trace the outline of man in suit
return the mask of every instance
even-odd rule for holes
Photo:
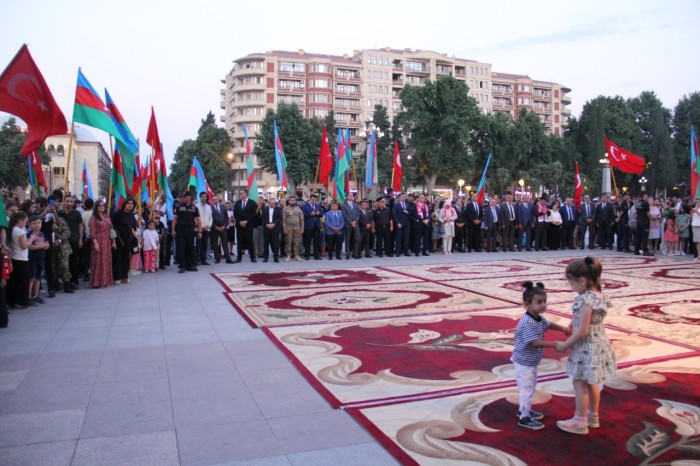
[[[256,225],[257,207],[256,203],[248,198],[248,190],[242,187],[239,192],[240,198],[236,202],[234,206],[234,217],[236,222],[237,232],[237,241],[238,245],[236,262],[241,262],[245,250],[247,249],[249,253],[252,262],[257,262],[254,251],[253,236],[253,232]]]
[[[338,203],[336,200],[332,200],[330,204],[330,211],[326,212],[325,216],[326,230],[326,243],[329,259],[332,260],[335,254],[336,259],[340,260],[344,233],[345,222],[343,213],[338,210]]]
[[[229,220],[226,208],[221,205],[218,195],[212,198],[211,210],[212,226],[210,234],[211,247],[214,253],[215,263],[220,263],[221,257],[221,250],[223,250],[225,261],[227,263],[233,263],[230,257],[227,234],[227,228]]]
[[[410,230],[409,217],[409,207],[407,203],[405,194],[401,194],[399,197],[398,202],[395,202],[393,209],[393,215],[395,238],[395,252],[396,258],[402,255],[410,256],[409,243]]]
[[[372,231],[375,236],[375,252],[378,257],[383,257],[386,252],[387,256],[392,257],[393,255],[390,242],[390,237],[393,230],[393,223],[390,210],[386,205],[386,200],[384,197],[380,197],[377,201],[377,208],[372,212],[373,224]]]
[[[516,219],[518,230],[518,243],[517,247],[518,251],[521,251],[523,246],[523,237],[526,251],[531,251],[532,241],[533,217],[533,206],[530,200],[530,195],[523,195],[520,202],[516,207]]]
[[[607,248],[612,250],[613,246],[613,227],[615,224],[615,210],[613,205],[605,195],[601,195],[600,202],[595,211],[594,219],[598,233],[599,246],[603,249]]]
[[[481,222],[482,224],[484,214],[482,206],[479,206],[478,197],[475,193],[471,198],[471,202],[466,206],[467,228],[467,249],[470,253],[473,249],[477,252],[481,252],[481,244],[482,240],[481,235]]]
[[[578,211],[574,205],[572,198],[567,197],[564,204],[560,207],[559,211],[562,218],[562,222],[563,234],[561,238],[561,248],[575,249],[574,246],[573,240],[575,228],[579,220],[579,215]]]
[[[500,208],[497,204],[496,199],[492,198],[489,201],[489,206],[484,209],[484,214],[483,218],[484,228],[486,235],[486,252],[497,252],[497,239],[499,228]]]
[[[358,221],[361,235],[360,240],[360,251],[363,250],[366,258],[371,258],[371,236],[373,219],[372,218],[372,213],[370,209],[368,200],[363,199],[360,208],[360,215]]]
[[[430,245],[431,247],[431,230],[430,226],[431,222],[430,207],[426,202],[424,194],[420,194],[415,206],[414,227],[414,252],[416,256],[420,255],[422,249],[422,256],[429,256],[427,250]]]
[[[624,194],[623,199],[617,209],[616,221],[617,231],[617,250],[620,252],[632,252],[630,249],[630,237],[629,214],[629,210],[632,206],[629,194]]]
[[[352,193],[348,193],[346,200],[343,204],[341,210],[343,217],[345,228],[345,257],[347,261],[350,257],[352,251],[352,258],[359,259],[360,237],[361,237],[359,224],[358,222],[360,215],[360,208],[356,202]]]
[[[466,252],[466,233],[467,225],[466,209],[462,198],[458,197],[455,203],[455,209],[457,217],[455,221],[455,240],[453,244],[453,253],[456,249],[459,252]]]
[[[579,245],[580,249],[584,249],[585,245],[585,236],[587,230],[588,232],[589,240],[588,249],[595,249],[595,241],[596,231],[594,219],[595,211],[594,205],[591,203],[591,199],[589,195],[585,195],[579,210]]]
[[[279,262],[279,250],[280,236],[282,221],[282,208],[278,206],[274,197],[268,200],[268,205],[264,206],[262,210],[263,239],[264,243],[263,262],[268,262],[270,247],[272,247],[274,262]]]
[[[535,247],[535,251],[548,251],[549,249],[547,245],[547,229],[548,225],[547,220],[549,214],[549,210],[547,204],[547,197],[543,194],[537,203],[533,207],[533,215],[532,220],[535,231],[535,242],[534,240]]]
[[[305,259],[309,261],[311,253],[311,242],[313,239],[313,255],[316,260],[321,260],[319,239],[320,240],[321,219],[324,214],[324,209],[322,205],[318,203],[316,194],[311,194],[309,201],[305,203],[302,209],[304,216],[304,233],[303,238]]]
[[[500,225],[502,240],[502,248],[503,252],[510,251],[515,252],[515,247],[514,243],[515,241],[516,217],[516,213],[512,194],[508,193],[507,192],[505,200],[500,207]]]

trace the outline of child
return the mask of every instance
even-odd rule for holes
[[[527,281],[522,284],[524,288],[523,301],[527,312],[522,316],[515,330],[513,355],[511,359],[514,364],[516,373],[516,379],[519,391],[519,402],[518,425],[527,429],[536,430],[544,429],[544,424],[538,421],[543,418],[543,414],[531,410],[532,400],[536,389],[537,369],[543,355],[543,348],[555,348],[555,342],[545,342],[543,338],[546,330],[550,328],[566,333],[568,328],[549,322],[540,315],[546,311],[546,302],[547,296],[542,283],[534,285],[531,281]]]
[[[155,221],[151,220],[147,222],[147,229],[143,231],[143,236],[144,272],[156,272],[158,268],[158,253],[160,243]]]
[[[573,334],[565,341],[556,343],[557,351],[563,352],[571,348],[566,369],[568,375],[573,378],[575,397],[575,415],[572,419],[557,421],[557,427],[567,432],[579,434],[588,434],[589,428],[596,428],[600,426],[598,411],[600,399],[600,389],[599,385],[615,377],[616,365],[616,358],[602,322],[611,304],[601,291],[601,281],[602,267],[599,260],[587,257],[572,262],[567,266],[566,277],[572,289],[579,294],[572,307],[573,313]]]
[[[33,215],[29,218],[30,230],[28,235],[29,281],[29,304],[34,306],[38,304],[45,304],[45,302],[39,295],[40,284],[44,268],[46,250],[49,248],[49,243],[47,242],[41,229],[42,223],[41,217],[37,215]]]
[[[664,240],[667,245],[667,253],[669,256],[674,255],[680,255],[678,251],[679,236],[675,213],[672,209],[668,212],[668,216],[666,220],[666,226],[664,234]]]
[[[13,214],[9,221],[9,229],[11,233],[10,247],[11,255],[12,270],[10,278],[7,282],[7,304],[17,309],[25,309],[29,304],[29,278],[28,255],[28,241],[26,237],[26,228],[27,213],[20,211]]]

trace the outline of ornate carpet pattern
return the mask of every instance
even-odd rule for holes
[[[373,402],[383,399],[397,399],[447,391],[457,391],[483,385],[498,386],[514,381],[514,369],[510,360],[514,330],[523,311],[519,308],[497,310],[387,319],[360,322],[273,328],[265,331],[301,370],[310,382],[335,406]],[[620,365],[642,360],[692,353],[693,349],[614,330],[608,330]],[[567,357],[551,349],[547,349],[539,370],[540,377],[563,376]],[[548,341],[564,340],[564,334],[550,330],[545,336]],[[570,319],[549,313],[549,320],[568,326]]]
[[[544,414],[545,431],[528,431],[517,427],[518,392],[515,386],[473,392],[468,394],[366,408],[352,408],[348,410],[390,451],[404,464],[439,465],[478,464],[501,465],[552,464],[553,459],[562,464],[575,464],[580,459],[585,464],[637,465],[642,464],[697,464],[700,458],[700,358],[696,356],[627,367],[618,370],[618,376],[603,389],[601,400],[601,428],[591,430],[588,436],[568,434],[555,427],[555,420],[571,418],[574,406],[572,384],[567,378],[539,382],[533,406]]]
[[[513,331],[522,313],[520,284],[526,280],[544,282],[548,293],[547,318],[566,326],[570,320],[571,306],[576,296],[563,275],[566,266],[574,258],[492,260],[488,262],[282,272],[230,273],[215,275],[231,304],[254,327],[265,327],[264,332],[332,406],[345,408],[403,464],[474,464],[507,465],[573,463],[585,457],[585,464],[673,464],[700,464],[700,266],[676,258],[602,255],[604,291],[613,304],[604,322],[618,358],[617,378],[606,385],[602,395],[601,427],[582,437],[557,430],[554,420],[571,418],[574,402],[571,381],[565,374],[566,356],[547,348],[539,370],[536,410],[545,412],[545,432],[520,429],[516,423],[518,395],[511,358]],[[563,334],[549,330],[546,340],[563,340]]]
[[[231,303],[238,309],[256,326],[268,326],[383,318],[393,316],[416,315],[503,307],[510,303],[479,294],[429,282],[404,284],[357,285],[338,287],[297,287],[292,289],[229,292],[227,296]]]

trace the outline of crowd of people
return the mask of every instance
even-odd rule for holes
[[[240,189],[238,200],[221,202],[220,197],[183,191],[174,201],[172,220],[168,220],[164,198],[138,205],[134,199],[124,199],[110,211],[105,199],[77,199],[58,190],[46,197],[18,202],[10,198],[5,203],[9,226],[0,233],[4,261],[0,303],[0,327],[7,326],[7,306],[18,309],[45,304],[40,288],[52,299],[58,291],[73,293],[82,285],[97,288],[129,283],[131,276],[165,269],[174,262],[181,274],[215,262],[240,263],[247,252],[252,262],[357,259],[374,257],[425,256],[435,253],[542,251],[562,249],[607,248],[637,254],[693,255],[697,262],[700,237],[700,204],[680,199],[649,199],[646,193],[634,199],[626,194],[620,199],[585,197],[577,208],[571,198],[541,196],[534,201],[526,194],[516,200],[509,192],[501,199],[487,198],[481,203],[476,195],[451,199],[430,199],[424,194],[394,194],[392,190],[373,201],[366,199],[356,200],[351,192],[342,203],[332,199],[320,200],[314,192],[305,199],[301,189],[288,198],[249,200],[247,189]]]

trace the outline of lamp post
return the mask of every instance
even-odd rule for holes
[[[601,163],[602,167],[602,176],[601,191],[601,195],[610,196],[612,192],[611,175],[611,169],[607,153],[604,158],[599,159],[599,163]]]
[[[230,167],[229,176],[229,181],[228,186],[226,191],[227,197],[226,201],[227,200],[233,200],[232,189],[231,189],[233,184],[235,173],[233,169],[233,163],[234,155],[231,151],[227,155]]]
[[[465,186],[467,198],[471,196],[471,192],[472,186],[470,185]]]
[[[462,189],[465,183],[466,182],[462,179],[459,179],[458,181],[459,191],[459,195],[463,194],[462,193]]]
[[[520,199],[522,199],[524,186],[525,184],[524,179],[520,179],[518,182],[518,184],[520,188]]]
[[[639,181],[641,188],[640,187],[641,193],[644,193],[646,190],[646,183],[649,181],[645,178],[647,177],[641,176],[643,177],[640,177]]]

